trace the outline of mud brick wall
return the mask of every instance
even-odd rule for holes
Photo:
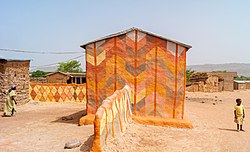
[[[70,77],[66,75],[59,73],[56,73],[46,76],[47,83],[67,83],[67,81]]]
[[[132,87],[134,92],[133,103],[133,114],[140,116],[156,116],[164,118],[172,118],[183,119],[185,90],[186,52],[189,48],[185,47],[174,41],[169,41],[142,31],[136,30],[132,30],[132,31],[91,43],[88,44],[84,47],[86,51],[86,65],[87,73],[86,77],[87,83],[87,114],[95,114],[97,110],[102,104],[103,101],[117,90],[123,88],[126,84]]]
[[[212,74],[217,75],[223,78],[224,80],[223,92],[224,91],[233,91],[234,89],[234,77],[237,77],[237,72],[211,72]]]
[[[126,130],[126,126],[133,120],[131,119],[132,113],[130,107],[131,106],[130,101],[132,99],[133,95],[131,89],[127,86],[125,86],[122,90],[118,90],[112,95],[103,101],[101,106],[98,109],[95,116],[94,127],[94,139],[93,146],[92,148],[93,152],[99,152],[103,150],[110,139],[118,138],[122,138],[122,134],[124,134]]]
[[[6,100],[6,95],[2,92],[4,92],[9,89],[12,84],[15,84],[17,89],[16,92],[17,93],[16,100],[18,105],[24,104],[28,102],[29,102],[29,84],[30,80],[29,73],[29,68],[30,62],[29,60],[19,61],[12,60],[10,61],[4,60],[0,60],[0,110],[3,110],[3,107]]]
[[[30,77],[30,82],[37,83],[47,83],[47,79],[44,77]]]
[[[86,102],[86,84],[66,84],[62,83],[62,84],[53,83],[49,84],[49,83],[44,84],[34,83],[31,82],[30,85],[30,97],[32,100],[44,102],[69,102],[67,101],[74,102]]]
[[[250,89],[250,82],[246,82],[246,89]]]
[[[208,74],[208,77],[204,78],[200,78],[199,80],[199,78],[191,80],[190,81],[191,85],[187,87],[187,89],[186,90],[190,92],[220,92],[224,89],[223,88],[224,81],[220,80],[221,79],[217,76]]]

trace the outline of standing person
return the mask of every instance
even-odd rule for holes
[[[12,85],[10,89],[6,92],[7,96],[7,98],[4,108],[4,112],[3,116],[13,116],[16,111],[16,104],[17,104],[15,99],[16,95],[16,86],[14,85]]]
[[[243,128],[242,128],[245,116],[244,106],[240,103],[242,103],[242,100],[238,98],[236,100],[237,105],[236,103],[236,107],[235,105],[234,109],[235,123],[237,123],[237,129],[238,133],[240,131],[244,131]]]

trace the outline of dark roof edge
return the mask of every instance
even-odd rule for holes
[[[45,76],[47,76],[54,75],[52,74],[60,73],[67,76],[72,77],[74,77],[72,75],[76,74],[80,74],[78,75],[83,74],[83,75],[87,73],[81,72],[83,73],[76,73],[64,72],[56,71],[51,73],[50,73]]]
[[[117,36],[124,34],[125,34],[134,30],[136,30],[147,34],[153,36],[158,37],[164,40],[173,42],[185,47],[189,49],[193,47],[190,45],[185,44],[177,41],[166,38],[162,36],[160,36],[151,32],[148,32],[144,30],[138,28],[132,27],[134,28],[129,28],[131,29],[126,30],[113,34],[97,39],[93,41],[91,41],[80,46],[81,47],[85,49],[87,45],[88,45],[95,42],[104,40],[105,39],[111,38]]]
[[[7,62],[13,61],[11,62],[24,62],[29,61],[30,62],[32,60],[24,60],[12,59],[8,59],[0,58],[0,62],[1,60]]]
[[[63,72],[57,71],[55,72],[53,72],[46,75],[47,76],[54,75],[52,74],[60,73],[67,76],[71,76]]]

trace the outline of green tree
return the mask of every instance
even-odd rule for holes
[[[72,61],[64,62],[59,63],[59,66],[57,67],[57,71],[64,72],[73,72],[78,73],[83,71],[81,67],[80,68],[81,64],[79,61],[73,60]]]
[[[236,77],[235,80],[242,80],[243,81],[250,80],[250,77],[242,76],[238,76],[240,77]]]
[[[50,72],[46,72],[39,70],[37,70],[31,73],[31,77],[42,77],[48,74]]]
[[[195,71],[191,69],[187,69],[189,70],[186,70],[186,82],[188,83],[190,81],[190,77]]]

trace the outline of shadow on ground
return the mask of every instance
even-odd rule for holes
[[[81,117],[86,115],[86,110],[82,110],[80,111],[79,111],[75,113],[68,115],[63,116],[58,118],[57,120],[51,122],[54,123],[68,123],[75,124],[79,124],[79,121]]]
[[[236,131],[234,132],[238,131],[236,129],[232,129],[222,128],[218,128],[219,130],[230,131]]]
[[[94,135],[91,135],[84,143],[81,147],[80,150],[82,152],[90,152],[93,144],[94,139]]]

